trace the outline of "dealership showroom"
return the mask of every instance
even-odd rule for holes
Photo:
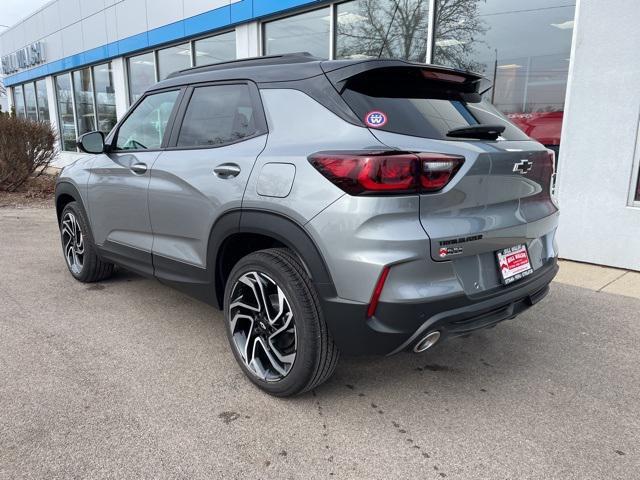
[[[443,348],[429,357],[395,357],[372,362],[355,360],[338,370],[335,380],[297,403],[266,398],[242,383],[228,357],[212,356],[211,350],[225,351],[223,327],[214,327],[219,339],[211,340],[208,309],[135,277],[91,289],[70,284],[64,291],[85,290],[97,304],[66,302],[67,314],[52,310],[46,327],[34,327],[31,333],[52,348],[61,365],[86,355],[86,366],[34,373],[33,382],[57,394],[29,393],[16,383],[3,388],[3,358],[13,379],[40,351],[15,334],[21,359],[0,355],[0,478],[16,478],[26,470],[29,478],[474,478],[640,479],[640,364],[637,345],[640,331],[640,255],[640,0],[50,0],[10,21],[0,16],[1,80],[5,88],[5,109],[30,120],[50,122],[58,134],[58,154],[51,166],[60,169],[83,157],[75,142],[80,135],[97,130],[107,135],[149,87],[179,70],[248,58],[303,52],[324,60],[394,58],[480,73],[490,86],[482,94],[520,129],[555,153],[554,200],[561,210],[556,239],[565,283],[538,307],[545,318],[533,316],[524,331],[510,326],[459,341],[450,357]],[[29,246],[24,238],[40,239],[58,232],[38,211],[0,210],[7,223],[32,218],[42,231],[23,223],[13,231],[0,225],[2,243],[16,245],[0,271],[17,277],[24,268],[9,265],[9,258],[52,251],[53,260],[28,260],[29,268],[57,272],[59,246]],[[41,274],[24,288],[0,279],[0,310],[5,312],[8,326],[54,309],[46,299],[64,295]],[[96,317],[67,328],[53,325],[71,311]],[[156,305],[139,305],[135,298],[119,299],[129,289],[156,296]],[[608,294],[612,283],[623,278],[629,296]],[[28,290],[34,298],[26,314],[22,294]],[[5,392],[22,400],[2,404]],[[211,366],[228,372],[211,379]],[[129,327],[113,315],[131,315]],[[542,333],[548,324],[564,334]],[[186,330],[171,322],[185,316]],[[76,339],[62,344],[62,330]],[[25,407],[34,398],[44,399],[41,405]],[[99,332],[89,342],[89,324]],[[87,341],[94,357],[79,348]],[[105,381],[101,368],[114,368]],[[70,431],[75,445],[65,444]]]

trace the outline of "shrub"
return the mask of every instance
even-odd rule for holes
[[[49,122],[39,122],[4,114],[0,116],[0,190],[14,191],[35,173],[37,177],[43,173],[55,156],[56,152],[56,135]]]

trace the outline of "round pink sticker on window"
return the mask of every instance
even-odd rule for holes
[[[379,128],[383,126],[387,123],[387,118],[386,114],[380,111],[370,111],[365,117],[365,122],[367,126],[375,128]]]

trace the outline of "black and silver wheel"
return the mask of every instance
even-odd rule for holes
[[[326,327],[314,288],[302,266],[294,255],[286,249],[269,249],[250,254],[239,261],[234,268],[227,282],[225,294],[225,316],[229,341],[236,359],[248,377],[263,390],[278,396],[294,395],[311,389],[323,382],[333,373],[338,359],[338,351]]]
[[[62,211],[60,223],[60,229],[63,252],[67,266],[73,277],[82,282],[94,282],[110,277],[113,271],[114,265],[104,261],[99,257],[88,227],[88,222],[81,206],[76,202],[69,202]]]
[[[234,284],[231,294],[232,302],[229,306],[231,335],[234,345],[247,369],[259,379],[269,382],[282,380],[290,371],[295,361],[297,348],[296,329],[294,316],[290,304],[283,291],[274,280],[264,273],[255,270],[242,275]]]
[[[68,268],[75,276],[81,274],[84,263],[84,236],[76,218],[72,211],[68,210],[63,216],[61,223],[61,233],[64,253]]]

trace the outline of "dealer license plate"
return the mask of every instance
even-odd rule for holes
[[[503,284],[508,285],[533,273],[533,269],[531,265],[526,245],[521,244],[508,248],[496,252],[498,264]]]

